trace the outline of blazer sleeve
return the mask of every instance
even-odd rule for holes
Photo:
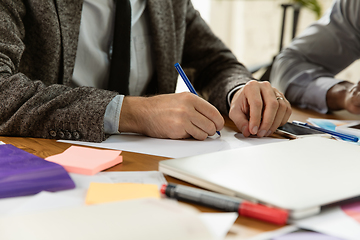
[[[116,93],[89,87],[78,87],[74,88],[60,84],[55,84],[57,79],[30,79],[30,77],[25,75],[26,70],[26,66],[21,66],[22,57],[26,48],[25,36],[31,32],[25,32],[26,17],[32,12],[26,12],[26,8],[23,1],[15,0],[5,0],[0,2],[0,135],[7,136],[37,137],[42,138],[68,139],[100,142],[106,138],[104,131],[103,120],[107,104],[118,94]],[[61,67],[61,58],[59,55],[58,65],[54,65],[52,69],[46,71],[58,71]],[[35,52],[33,61],[37,61],[36,55],[41,54],[41,52]],[[37,71],[42,71],[42,69],[37,69]]]
[[[270,78],[272,85],[282,91],[290,102],[304,108],[310,108],[317,111],[325,113],[327,111],[326,98],[327,91],[334,85],[341,81],[334,76],[344,69],[360,57],[360,1],[335,0],[333,5],[323,17],[309,27],[301,34],[286,48],[277,56],[273,66]]]
[[[184,68],[189,68],[194,70],[192,82],[195,88],[202,96],[216,107],[224,114],[228,114],[229,108],[227,101],[227,95],[232,89],[249,81],[254,79],[251,74],[236,58],[233,54],[218,37],[216,37],[209,27],[194,8],[189,0],[186,12],[186,29],[183,54],[182,59],[182,64]]]

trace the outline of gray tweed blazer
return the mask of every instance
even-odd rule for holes
[[[83,0],[0,0],[0,135],[13,136],[24,136],[44,138],[58,138],[100,142],[107,138],[103,128],[103,120],[106,107],[117,93],[102,89],[73,86],[71,79],[74,67],[81,17]],[[162,94],[174,92],[178,75],[173,65],[179,61],[185,69],[191,70],[191,80],[199,93],[214,105],[223,113],[228,113],[226,94],[236,86],[252,79],[251,74],[236,59],[230,51],[211,31],[194,8],[189,0],[147,0],[154,51],[156,73],[148,90],[148,94]]]

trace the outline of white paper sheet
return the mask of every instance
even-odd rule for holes
[[[44,191],[34,196],[17,208],[12,211],[11,210],[11,214],[17,214],[32,213],[36,212],[62,208],[80,206],[84,205],[84,199],[81,197],[72,196],[68,196],[59,192],[55,193],[49,192]],[[81,190],[76,190],[79,195],[83,195]]]
[[[220,240],[224,239],[231,227],[234,223],[236,220],[238,216],[238,214],[234,212],[230,212],[226,213],[202,213],[200,214],[200,218],[215,238],[215,239]]]
[[[68,196],[60,192],[56,193],[42,192],[30,198],[24,203],[19,207],[13,210],[9,215],[16,215],[36,213],[51,210],[61,209],[65,209],[70,207],[74,207],[85,206],[83,197]],[[238,213],[199,213],[198,215],[200,219],[209,230],[215,238],[216,240],[220,240],[224,239],[229,230],[234,223],[238,216]],[[176,202],[172,203],[176,205]]]
[[[159,187],[167,182],[162,173],[157,171],[136,171],[132,172],[104,172],[91,176],[76,174],[69,174],[76,184],[76,189],[56,192],[42,192],[33,196],[3,199],[0,203],[0,215],[16,215],[36,213],[73,207],[85,206],[84,200],[90,182],[103,182],[108,183],[127,182],[144,183],[157,184]],[[224,238],[237,218],[238,214],[236,213],[199,213],[199,217],[215,238],[217,240],[225,239]],[[177,204],[176,200],[170,199],[167,202],[173,202],[173,204]]]
[[[103,148],[127,151],[173,158],[178,158],[197,155],[207,153],[231,149],[276,142],[279,141],[288,141],[285,139],[279,139],[267,137],[261,138],[252,137],[246,138],[241,134],[234,131],[228,128],[224,128],[221,132],[221,137],[209,137],[203,141],[199,141],[194,139],[172,140],[170,139],[160,139],[147,137],[142,135],[130,134],[113,135],[101,143],[82,142],[78,141],[58,140],[60,142]]]
[[[30,200],[33,196],[23,196],[21,197],[16,197],[6,198],[0,199],[0,216],[5,215],[11,214],[12,211],[20,206]]]
[[[268,231],[257,235],[248,239],[249,240],[272,240],[273,238],[281,236],[299,230],[299,227],[298,227],[294,225],[289,225],[272,231]]]
[[[126,239],[179,239],[209,240],[214,238],[199,218],[199,214],[191,208],[181,205],[174,204],[168,201],[149,198],[150,199],[140,199],[87,206],[83,206],[72,208],[65,208],[28,214],[0,217],[0,239],[38,240],[57,239],[83,239],[92,240],[105,239],[109,240]]]
[[[98,173],[94,175],[84,175],[80,174],[70,173],[70,176],[74,182],[76,187],[76,189],[88,189],[91,182],[106,183],[112,183],[112,181],[107,177],[106,176],[99,173]]]
[[[113,171],[111,172],[103,172],[96,174],[99,176],[103,176],[107,178],[113,183],[125,183],[123,182],[139,183],[154,184],[158,185],[158,186],[160,190],[163,184],[167,184],[167,182],[162,172],[156,171],[129,171],[123,172],[117,171]]]
[[[345,214],[339,207],[334,207],[324,211],[318,215],[304,219],[292,222],[299,227],[337,237],[350,240],[360,240],[360,224],[350,217]]]

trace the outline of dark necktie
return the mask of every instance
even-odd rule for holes
[[[115,21],[112,56],[111,59],[109,80],[108,89],[114,91],[116,91],[124,95],[129,95],[129,88],[130,62],[130,45],[131,23],[131,6],[129,0],[116,0],[116,6]]]

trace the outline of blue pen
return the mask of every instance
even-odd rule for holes
[[[185,73],[178,62],[177,64],[176,62],[175,67],[176,69],[182,78],[188,88],[190,92],[198,96],[197,92],[196,91],[187,77]],[[220,136],[221,136],[220,132],[218,131],[215,132]]]
[[[355,136],[351,135],[349,135],[333,131],[318,127],[310,125],[309,124],[297,121],[293,121],[292,123],[297,125],[302,126],[313,129],[326,133],[327,133],[333,136],[339,137],[343,139],[349,140],[354,142],[358,142],[359,140],[359,138]]]

